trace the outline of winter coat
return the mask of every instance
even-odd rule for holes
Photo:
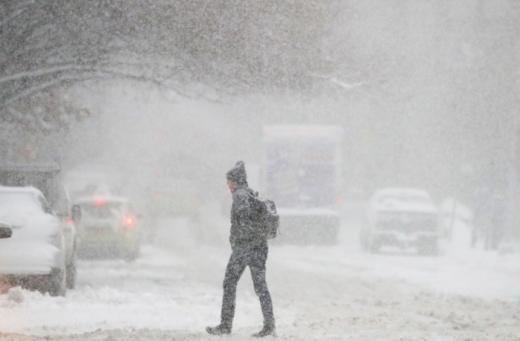
[[[254,195],[254,191],[249,188],[247,184],[239,184],[232,194],[231,222],[230,241],[233,248],[238,247],[252,246],[261,245],[268,242],[267,241],[266,237],[260,233],[259,229],[255,227],[251,219],[251,215],[252,211],[250,202],[250,198]]]

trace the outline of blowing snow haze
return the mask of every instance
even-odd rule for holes
[[[1,100],[3,154],[16,154],[30,143],[41,145],[41,140],[60,149],[59,156],[75,165],[82,157],[128,158],[138,164],[154,153],[178,154],[176,148],[220,174],[231,161],[241,157],[257,163],[261,124],[336,124],[344,128],[345,191],[354,188],[369,193],[382,185],[424,186],[438,197],[456,196],[470,203],[478,186],[508,188],[515,147],[515,115],[518,102],[518,7],[515,1],[452,3],[448,1],[414,2],[298,1],[264,4],[253,1],[201,1],[179,2],[107,1],[95,4],[76,1],[2,2]],[[73,139],[77,144],[64,144],[63,139]]]
[[[129,197],[146,224],[158,226],[158,237],[173,218],[183,220],[185,242],[163,236],[165,245],[183,245],[177,255],[202,266],[203,261],[186,250],[190,246],[227,245],[229,204],[225,174],[238,160],[245,160],[251,187],[265,193],[269,181],[278,180],[289,188],[290,180],[266,176],[265,126],[318,127],[332,126],[341,130],[341,140],[332,158],[341,166],[330,196],[341,219],[338,245],[331,246],[321,261],[342,258],[342,245],[361,252],[357,232],[362,224],[368,200],[380,188],[413,188],[426,191],[452,232],[458,216],[468,226],[481,219],[501,226],[496,237],[490,237],[494,228],[467,227],[461,238],[468,252],[470,244],[484,253],[485,247],[501,251],[500,243],[520,240],[520,172],[520,2],[513,0],[422,1],[408,0],[298,0],[276,1],[236,0],[195,0],[187,1],[109,0],[97,1],[63,0],[20,1],[0,0],[0,163],[26,164],[59,160],[71,196],[93,186],[101,193],[111,192]],[[114,263],[98,271],[90,260],[78,267],[79,288],[72,292],[72,311],[87,301],[82,290],[91,284],[85,274],[97,278]],[[134,264],[142,274],[147,266],[162,266],[150,237],[141,257]],[[295,173],[299,179],[326,168],[313,168],[329,147],[299,153],[318,158]],[[290,308],[281,311],[281,329],[292,324]],[[298,259],[298,250],[282,248],[273,253]],[[404,260],[407,266],[420,270],[423,259]],[[25,333],[40,327],[21,325],[8,331]],[[298,203],[304,206],[313,200],[298,191]],[[189,331],[195,322],[188,320],[178,328]],[[451,268],[445,258],[442,264],[427,263],[432,267]],[[217,304],[203,316],[214,320]],[[288,162],[293,156],[280,152],[279,160]],[[176,261],[165,266],[182,273]],[[334,279],[326,277],[319,285],[333,285]],[[276,270],[273,282],[284,277],[283,271]],[[472,255],[461,266],[478,263]],[[117,321],[112,328],[125,328],[127,322]],[[441,253],[456,249],[449,241]],[[327,184],[311,183],[309,192]],[[199,278],[201,270],[182,278]],[[0,311],[8,300],[0,294]],[[493,238],[492,247],[478,238]],[[207,234],[204,223],[218,231]],[[361,257],[351,256],[373,270]],[[397,267],[388,277],[405,271]],[[209,272],[219,280],[222,271]],[[274,289],[273,299],[276,314],[277,295]],[[108,287],[120,278],[111,278]],[[196,302],[206,308],[211,303]]]

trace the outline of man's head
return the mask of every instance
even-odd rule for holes
[[[227,184],[231,191],[235,189],[237,185],[247,185],[247,176],[245,168],[245,165],[243,161],[238,161],[233,168],[226,173]]]

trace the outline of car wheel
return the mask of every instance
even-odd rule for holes
[[[124,259],[127,261],[133,261],[137,259],[139,255],[139,251],[137,250],[138,251],[133,251],[129,252],[124,255]]]
[[[436,256],[440,253],[439,252],[438,240],[436,240],[432,241],[426,242],[419,247],[418,252],[419,254],[429,256]]]
[[[48,284],[47,289],[48,293],[52,296],[65,296],[66,292],[66,270],[62,269],[54,268],[51,273],[48,277]]]
[[[140,252],[140,245],[138,244],[131,249],[123,251],[123,258],[127,261],[132,261],[136,260],[139,256]]]
[[[75,288],[77,272],[76,265],[76,256],[74,253],[73,260],[66,267],[66,285],[67,289],[73,289]]]
[[[378,253],[381,245],[380,246],[380,242],[376,240],[372,240],[372,242],[370,242],[369,249],[370,252],[373,253]]]

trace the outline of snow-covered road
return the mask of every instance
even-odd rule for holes
[[[390,250],[383,254],[373,255],[362,252],[353,237],[355,230],[345,230],[341,244],[333,247],[271,246],[268,264],[268,281],[274,302],[279,339],[286,340],[520,340],[520,255],[503,256],[493,253],[447,246],[445,254],[439,257],[419,257],[410,253],[402,254]],[[203,328],[219,323],[223,273],[230,252],[225,242],[225,230],[218,221],[213,221],[212,232],[200,243],[201,230],[193,230],[182,219],[162,222],[154,243],[143,246],[141,258],[131,263],[120,260],[83,260],[79,262],[77,289],[68,292],[66,298],[55,298],[16,288],[0,296],[0,340],[209,340],[220,339],[206,334]],[[250,335],[261,327],[262,319],[258,300],[254,292],[247,270],[239,285],[237,309],[233,335],[226,340],[250,339]]]

